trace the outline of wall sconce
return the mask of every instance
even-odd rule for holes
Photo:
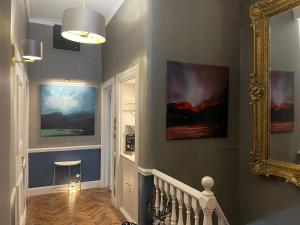
[[[22,41],[22,49],[21,60],[17,60],[15,57],[15,54],[13,54],[13,61],[14,63],[21,62],[33,62],[44,59],[43,58],[43,43],[36,40],[26,39]],[[15,51],[13,48],[13,52]]]

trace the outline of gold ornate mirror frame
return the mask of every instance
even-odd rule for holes
[[[253,149],[250,154],[250,162],[251,170],[254,174],[267,176],[272,175],[284,178],[288,182],[300,187],[300,165],[270,159],[269,156],[270,124],[270,114],[269,89],[270,85],[269,78],[269,63],[270,59],[269,50],[269,18],[273,16],[293,8],[300,5],[300,0],[261,0],[250,7],[250,16],[253,29],[254,41],[254,72],[251,76],[250,83],[250,99],[254,114],[254,138]]]

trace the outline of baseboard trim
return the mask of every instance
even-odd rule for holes
[[[43,195],[52,194],[54,193],[53,186],[44,186],[46,187],[29,188],[28,191],[28,195],[29,197],[34,196]],[[82,182],[82,189],[88,189],[99,188],[104,187],[104,184],[102,180],[98,180],[96,181]],[[58,188],[66,187],[66,185],[56,185],[57,189]]]
[[[112,200],[111,198],[113,206],[117,209],[120,209],[120,204],[118,200],[116,200],[118,199],[112,196]]]
[[[128,222],[136,223],[137,225],[137,222],[133,219],[132,218],[125,209],[121,206],[120,208],[120,212],[121,212]]]
[[[24,213],[21,217],[20,221],[20,225],[26,225],[27,212],[27,208],[25,206]]]

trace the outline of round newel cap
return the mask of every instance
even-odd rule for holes
[[[205,190],[207,191],[211,191],[211,190],[214,186],[214,179],[208,176],[207,176],[203,178],[201,183]]]

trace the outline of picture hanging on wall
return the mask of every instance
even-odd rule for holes
[[[41,137],[64,136],[90,136],[95,134],[95,117],[97,92],[96,88],[83,86],[59,85],[48,85],[41,85],[40,91],[41,91]]]
[[[208,138],[227,137],[228,110],[228,100],[229,78],[229,67],[204,65],[178,62],[168,60],[167,65],[167,140],[202,138]]]
[[[294,97],[295,93],[294,82],[294,72],[275,71],[271,71],[271,133],[285,133],[294,131]]]

